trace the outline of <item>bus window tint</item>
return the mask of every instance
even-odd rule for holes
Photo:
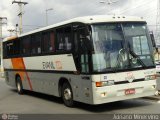
[[[14,53],[14,46],[13,41],[10,41],[6,43],[6,48],[7,52],[6,52],[8,57],[11,57]]]
[[[46,53],[50,50],[48,50],[48,46],[49,42],[48,44],[50,37],[48,32],[45,33],[43,33],[42,38],[43,52]]]
[[[37,34],[36,34],[31,37],[32,43],[32,54],[40,54],[41,52],[41,34],[39,33]]]
[[[42,41],[43,49],[44,54],[45,53],[49,53],[54,52],[55,47],[54,46],[54,32],[45,32],[47,33],[43,33]]]
[[[68,26],[63,28],[57,29],[57,50],[60,51],[65,51],[63,52],[67,51],[70,51],[72,47],[71,36],[71,32],[72,34],[71,30],[71,26]]]
[[[22,41],[22,51],[24,55],[26,55],[30,54],[30,50],[31,46],[30,41],[30,36],[27,36],[23,38]]]
[[[19,56],[20,54],[20,40],[18,39],[16,39],[12,41],[8,41],[4,43],[3,44],[3,54],[4,58],[11,57]]]
[[[64,46],[63,35],[63,29],[57,29],[57,50],[59,51],[60,50],[64,50]]]
[[[54,43],[55,39],[55,35],[53,31],[50,33],[50,43],[49,50],[54,52],[55,51],[55,47]]]
[[[20,55],[20,39],[16,39],[15,41],[14,39],[14,54],[15,56]]]
[[[70,27],[66,27],[64,30],[64,40],[65,50],[67,51],[71,50],[72,45],[71,42],[71,27],[69,26]]]

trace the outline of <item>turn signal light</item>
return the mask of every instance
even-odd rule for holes
[[[100,87],[107,86],[114,85],[114,80],[108,80],[110,81],[106,81],[96,82],[96,87]]]
[[[102,86],[102,82],[96,82],[96,87],[101,87]]]

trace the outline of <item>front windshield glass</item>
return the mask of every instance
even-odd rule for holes
[[[151,53],[151,48],[150,39],[148,39],[147,31],[145,23],[107,23],[105,24],[100,24],[92,25],[93,49],[94,48],[92,55],[93,71],[96,72],[101,72],[117,70],[121,69],[121,70],[144,67],[154,66],[153,59]]]
[[[134,56],[134,55],[138,57],[137,58],[145,65],[143,66],[153,66],[153,62],[152,58],[153,59],[151,55],[151,47],[148,46],[151,46],[150,39],[148,39],[148,37],[146,33],[147,29],[146,25],[141,23],[125,23],[124,25],[123,23],[124,32],[126,41],[128,42],[128,46],[130,51],[130,54]],[[132,57],[131,55],[130,58]]]

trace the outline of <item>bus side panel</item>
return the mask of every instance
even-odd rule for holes
[[[59,88],[58,83],[59,85],[59,80],[62,78],[66,78],[69,82],[71,86],[73,93],[73,97],[75,101],[77,101],[85,103],[89,103],[89,104],[93,102],[92,89],[92,83],[91,79],[89,80],[82,79],[83,76],[70,74],[54,73],[32,72],[28,72],[28,74],[30,78],[32,85],[33,91],[34,91],[47,94],[52,95],[59,97],[60,97],[58,89]],[[24,86],[28,84],[24,82],[27,80],[24,80],[23,83]]]
[[[16,78],[15,78],[17,73],[17,71],[11,71],[10,70],[8,71],[8,70],[5,70],[4,74],[5,73],[5,81],[6,81],[7,85],[11,86],[12,87],[16,88]],[[26,90],[31,90],[27,80],[28,81],[26,75],[23,76],[22,85],[23,85],[23,89],[26,89]],[[25,72],[20,72],[25,74]],[[21,77],[21,76],[20,77]],[[22,78],[21,78],[22,79]]]
[[[83,76],[85,75],[70,75],[71,81],[71,85],[72,87],[74,100],[77,101],[90,104],[93,103],[92,88],[92,81],[90,76],[88,75]]]
[[[13,87],[17,87],[15,85],[15,80],[16,74],[20,76],[22,80],[23,89],[30,90],[37,92],[45,93],[48,94],[56,96],[61,96],[59,95],[58,86],[59,81],[61,78],[65,78],[69,81],[73,91],[73,97],[75,101],[83,102],[85,103],[89,103],[89,104],[93,102],[92,91],[92,84],[91,77],[86,75],[78,75],[63,73],[64,72],[58,73],[50,72],[52,71],[47,72],[47,70],[40,70],[43,68],[36,70],[32,70],[30,71],[25,69],[29,69],[29,66],[25,64],[27,63],[31,63],[30,64],[32,68],[34,64],[34,69],[37,69],[37,67],[44,66],[38,63],[42,63],[39,57],[38,61],[33,57],[34,60],[31,60],[32,62],[27,61],[22,59],[22,58],[6,59],[4,61],[5,65],[4,66],[7,71],[8,77],[6,77],[6,81],[8,78],[9,80],[7,84]],[[64,65],[65,69],[71,68],[69,69],[75,70],[75,67],[73,65],[66,67]],[[73,60],[69,60],[72,61],[69,63],[73,63]],[[14,69],[17,69],[15,72]],[[65,55],[65,57],[69,57],[67,56]],[[65,60],[67,59],[63,59],[61,60]],[[43,59],[44,61],[44,56]]]
[[[11,70],[13,69],[13,68],[11,59],[3,59],[3,63],[4,69],[5,80],[7,84],[8,85],[12,87],[16,87],[15,80],[15,72]]]
[[[58,87],[58,79],[61,77],[56,74],[50,73],[48,73],[44,72],[46,73],[40,72],[28,72],[28,75],[30,78],[33,90],[33,91],[43,93],[52,95],[57,96],[59,96]]]
[[[13,87],[16,87],[16,77],[17,75],[20,76],[21,80],[22,80],[23,88],[27,90],[32,90],[31,82],[30,82],[28,74],[25,70],[26,70],[25,65],[23,59],[24,58],[12,58],[10,59],[4,59],[4,67],[6,79],[7,84]]]
[[[15,88],[16,86],[15,81],[14,77],[15,79],[15,72],[13,71],[6,71],[5,69],[4,73],[5,77],[5,81],[7,84],[8,85]]]

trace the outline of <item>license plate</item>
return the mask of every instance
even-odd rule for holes
[[[135,89],[126,89],[125,91],[125,95],[135,94]]]

